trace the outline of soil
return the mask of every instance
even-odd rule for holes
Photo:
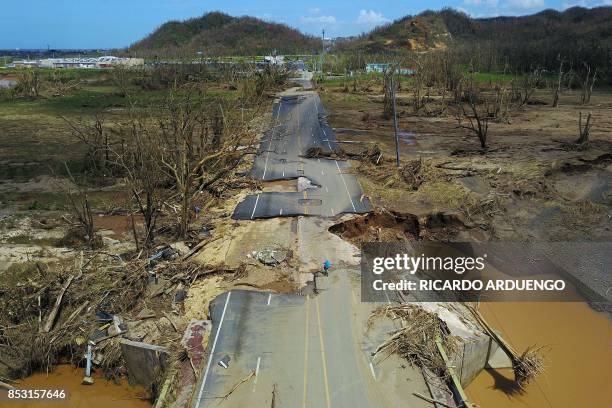
[[[329,120],[341,141],[359,141],[363,143],[343,143],[342,148],[352,152],[363,151],[371,143],[377,144],[383,154],[378,166],[363,162],[353,163],[362,186],[375,205],[391,211],[420,215],[435,211],[462,213],[476,228],[484,230],[493,239],[528,240],[604,240],[612,238],[612,168],[610,154],[612,144],[612,91],[597,91],[588,107],[579,105],[577,91],[564,93],[559,109],[545,105],[532,105],[511,112],[506,121],[490,122],[488,151],[479,150],[476,136],[458,127],[454,114],[450,111],[435,117],[413,112],[410,104],[411,94],[399,94],[399,129],[410,134],[409,143],[400,142],[401,162],[405,164],[419,159],[423,163],[419,176],[423,180],[416,189],[404,181],[394,166],[395,148],[392,121],[382,119],[382,95],[374,93],[344,93],[338,88],[326,88],[323,98]],[[595,121],[591,133],[591,141],[587,149],[568,149],[566,144],[576,139],[579,111],[590,110]],[[534,99],[545,100],[550,96],[545,90],[538,90]]]
[[[362,216],[357,216],[333,225],[328,230],[359,247],[362,242],[401,242],[425,239],[425,240],[458,241],[464,240],[477,241],[483,241],[488,239],[486,232],[474,226],[466,221],[462,214],[458,213],[431,212],[419,215],[410,213],[403,213],[381,209],[377,209],[372,213]]]

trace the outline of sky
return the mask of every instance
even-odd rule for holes
[[[550,8],[561,10],[577,5],[592,7],[603,5],[612,5],[612,0],[378,0],[312,0],[306,1],[270,0],[40,0],[21,0],[17,1],[5,1],[0,7],[0,49],[63,48],[118,48],[128,46],[152,32],[163,23],[170,20],[180,20],[199,16],[210,11],[221,11],[234,16],[250,15],[266,20],[285,23],[307,33],[320,35],[322,29],[326,29],[326,37],[357,35],[404,16],[417,14],[426,9],[438,10],[445,7],[451,7],[465,12],[474,17],[485,17],[501,15],[524,15]]]

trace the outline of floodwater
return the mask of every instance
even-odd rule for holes
[[[119,384],[104,379],[99,375],[93,375],[96,382],[92,385],[81,385],[81,381],[84,375],[84,369],[74,367],[70,365],[58,365],[54,372],[48,375],[43,373],[35,374],[25,379],[15,387],[22,389],[39,389],[66,390],[68,398],[64,400],[48,400],[35,402],[32,400],[20,403],[13,401],[6,403],[6,392],[0,391],[0,406],[14,408],[36,407],[89,408],[151,408],[151,403],[144,399],[146,395],[144,388],[130,386],[125,379]]]
[[[596,312],[584,303],[574,302],[568,303],[546,302],[499,302],[497,303],[480,303],[480,310],[487,320],[517,351],[521,352],[531,345],[544,346],[545,372],[526,386],[523,394],[517,393],[514,387],[512,370],[485,370],[467,387],[466,392],[473,402],[482,407],[508,408],[527,407],[531,408],[596,407],[609,406],[612,395],[610,388],[610,378],[612,378],[612,321],[607,314]]]

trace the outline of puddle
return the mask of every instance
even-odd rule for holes
[[[545,372],[526,386],[526,392],[522,394],[512,393],[513,373],[509,370],[492,370],[484,371],[467,387],[466,391],[473,402],[483,407],[509,408],[522,407],[538,408],[543,407],[603,407],[609,404],[609,384],[611,356],[610,349],[610,340],[612,336],[612,322],[606,314],[596,312],[583,303],[529,302],[522,303],[508,302],[481,303],[481,312],[493,327],[501,332],[503,337],[516,349],[521,351],[530,345],[548,346],[545,356]]]
[[[412,132],[408,132],[402,131],[398,133],[398,137],[400,141],[405,143],[406,144],[412,145],[416,144],[416,136],[417,135]]]
[[[132,221],[130,216],[124,215],[106,215],[104,216],[94,216],[94,227],[98,230],[107,230],[111,232],[106,235],[118,239],[132,236]],[[137,228],[140,228],[143,224],[141,216],[135,214],[134,218]]]
[[[131,386],[123,379],[119,385],[104,379],[99,375],[94,375],[95,384],[86,386],[80,384],[84,374],[83,368],[75,368],[70,365],[59,365],[54,372],[48,375],[43,373],[35,374],[22,380],[16,387],[24,389],[65,389],[68,395],[68,399],[59,401],[19,402],[11,402],[8,406],[16,408],[53,406],[65,408],[105,408],[109,407],[126,408],[151,408],[151,402],[142,399],[146,394],[144,388]],[[0,390],[0,406],[2,405],[6,392]]]

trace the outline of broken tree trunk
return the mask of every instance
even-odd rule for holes
[[[47,319],[42,331],[47,333],[51,330],[53,326],[58,313],[61,307],[63,297],[68,288],[72,282],[75,276],[71,275],[66,281],[62,287],[51,312]]]
[[[78,274],[76,275],[71,275],[66,281],[62,287],[54,305],[53,309],[48,317],[46,322],[42,329],[42,331],[47,333],[51,331],[55,322],[58,313],[61,308],[62,301],[65,293],[75,278],[78,279],[82,276],[83,272],[83,268],[91,262],[97,254],[95,254],[84,266],[83,261],[83,252],[81,251],[78,257],[75,258],[75,263],[74,267]]]
[[[1,381],[0,382],[0,389],[7,390],[15,390],[15,387],[12,386]]]

